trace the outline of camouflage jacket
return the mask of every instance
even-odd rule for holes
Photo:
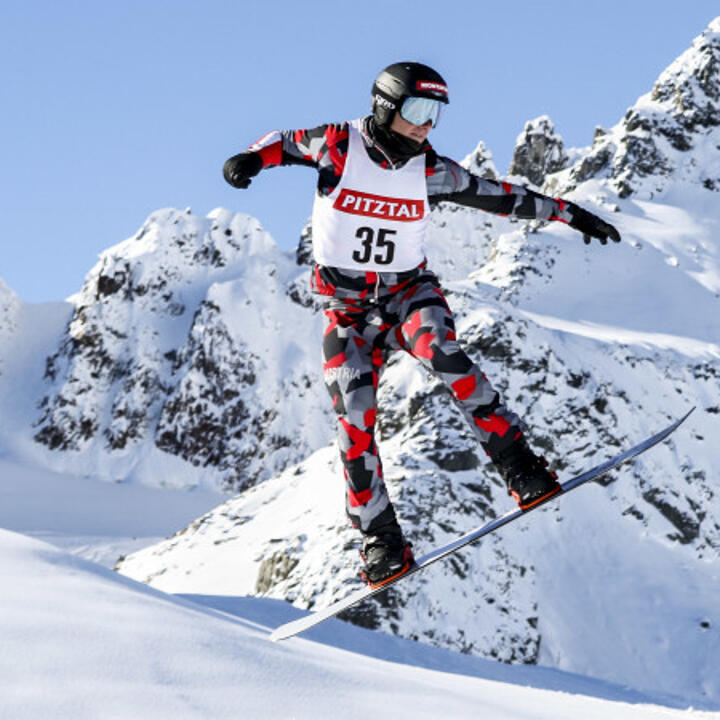
[[[427,140],[420,149],[425,155],[428,198],[432,206],[443,200],[501,215],[527,219],[558,220],[567,223],[572,220],[572,204],[564,200],[547,197],[520,185],[475,176],[452,159],[437,154]],[[332,193],[342,175],[348,150],[349,138],[348,122],[327,124],[310,129],[272,131],[264,136],[247,150],[259,154],[263,162],[263,169],[283,165],[306,165],[318,170],[317,192],[324,195]],[[371,293],[384,295],[399,285],[405,286],[413,274],[428,274],[423,264],[417,270],[402,274],[402,278],[396,277],[397,273],[377,273],[316,266],[313,273],[313,290],[323,295],[347,297],[364,297]],[[370,157],[382,167],[395,168],[401,165],[375,143],[369,130],[370,116],[364,119],[362,135]]]

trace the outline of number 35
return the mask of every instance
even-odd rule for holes
[[[376,264],[390,265],[394,257],[395,245],[395,241],[387,239],[387,235],[394,235],[398,231],[382,228],[377,231],[377,239],[372,227],[359,227],[356,233],[356,237],[362,240],[362,251],[356,249],[352,255],[354,261],[360,263],[366,263],[370,261],[374,249],[382,251],[376,253],[372,258]]]

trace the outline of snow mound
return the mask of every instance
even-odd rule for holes
[[[499,668],[475,659],[456,658],[449,673],[426,669],[447,660],[432,652],[425,659],[411,643],[388,639],[370,650],[393,658],[394,662],[361,653],[373,644],[358,631],[338,641],[355,648],[355,652],[305,640],[276,645],[267,641],[267,628],[241,615],[249,612],[274,623],[287,619],[286,610],[270,602],[243,603],[241,599],[193,598],[194,602],[162,594],[37,541],[0,530],[0,554],[5,582],[0,599],[0,633],[2,637],[3,716],[17,720],[51,717],[57,720],[106,717],[179,718],[335,718],[340,707],[345,718],[365,718],[371,709],[374,717],[468,718],[489,712],[496,718],[536,719],[538,707],[555,720],[615,718],[619,720],[710,717],[702,713],[687,713],[645,703],[638,694],[564,674],[524,668]],[[481,677],[489,668],[491,680]],[[520,684],[511,684],[515,673]]]

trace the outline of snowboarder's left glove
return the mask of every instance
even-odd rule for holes
[[[589,244],[593,237],[598,239],[602,245],[607,244],[608,237],[615,242],[620,242],[621,238],[619,233],[615,227],[593,214],[574,204],[571,209],[573,219],[569,222],[569,226],[583,233],[583,237],[585,244]]]

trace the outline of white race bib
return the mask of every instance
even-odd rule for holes
[[[356,120],[349,124],[349,145],[343,174],[338,185],[328,197],[316,194],[312,218],[313,252],[317,264],[347,269],[398,272],[414,269],[425,259],[424,243],[429,211],[425,170],[425,154],[411,158],[401,169],[384,169],[370,159],[360,131],[362,120]]]

